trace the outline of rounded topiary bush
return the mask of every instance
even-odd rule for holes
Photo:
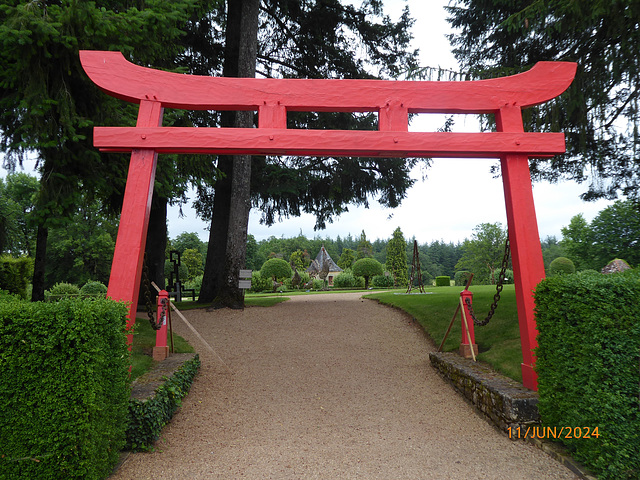
[[[438,286],[450,286],[450,277],[448,276],[437,276],[435,279],[435,285]]]
[[[273,258],[266,261],[263,265],[260,271],[261,277],[273,280],[274,284],[274,292],[277,287],[274,282],[282,282],[287,279],[291,278],[292,274],[291,266],[285,260],[277,258]]]
[[[45,297],[47,301],[56,301],[66,297],[73,296],[80,296],[80,289],[76,285],[68,283],[63,282],[59,282],[54,285],[45,293]]]
[[[377,275],[382,275],[383,271],[382,264],[376,260],[372,258],[363,258],[356,261],[353,265],[352,270],[354,275],[364,277],[365,281],[365,288],[369,288],[369,279]]]
[[[107,287],[101,282],[97,281],[89,281],[80,288],[80,294],[88,296],[102,296],[106,295],[107,291]]]
[[[569,259],[565,257],[558,257],[552,261],[549,267],[549,272],[550,276],[562,275],[567,274],[571,274],[575,273],[576,269],[574,263]]]
[[[588,269],[577,272],[577,273],[582,276],[592,276],[601,275],[601,273],[596,270],[592,269]]]

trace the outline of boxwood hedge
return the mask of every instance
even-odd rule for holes
[[[130,392],[128,376],[129,360],[124,332],[127,309],[125,305],[104,299],[65,299],[52,303],[33,303],[22,301],[0,302],[0,447],[0,479],[100,479],[108,476],[118,459],[120,450],[124,446],[128,404]]]
[[[559,438],[573,451],[574,455],[602,479],[640,479],[640,301],[640,274],[637,270],[614,275],[576,274],[550,278],[540,283],[535,292],[537,324],[539,330],[536,369],[539,376],[539,408],[544,426],[564,428]],[[590,438],[584,438],[588,429]]]

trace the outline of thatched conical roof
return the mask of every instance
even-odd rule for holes
[[[328,263],[330,273],[331,272],[342,272],[342,270],[332,259],[328,253],[323,245],[320,250],[316,258],[312,261],[310,266],[306,270],[307,273],[313,274],[317,274],[321,271],[325,261]]]

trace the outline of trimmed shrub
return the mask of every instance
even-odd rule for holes
[[[105,296],[107,292],[107,288],[102,282],[96,281],[89,281],[80,288],[80,294],[84,296]]]
[[[80,294],[80,289],[75,285],[68,283],[62,282],[57,283],[47,291],[45,293],[45,300],[49,302],[53,301],[57,301],[64,298],[73,297],[78,297]]]
[[[33,259],[26,257],[14,258],[8,255],[4,255],[0,257],[0,290],[4,290],[17,295],[23,298],[27,298],[27,289],[31,278],[33,274]]]
[[[372,258],[361,258],[354,263],[352,269],[354,275],[364,277],[365,281],[365,288],[369,289],[369,282],[370,278],[383,273],[383,268],[381,263],[376,260]]]
[[[292,274],[292,269],[288,262],[279,258],[273,258],[266,261],[261,268],[260,273],[263,278],[268,278],[276,282],[282,282],[288,278],[291,278]],[[277,285],[273,285],[273,291],[276,291]]]
[[[380,288],[386,288],[393,287],[394,285],[394,280],[392,275],[391,274],[387,276],[385,275],[378,275],[373,277],[372,282],[373,286]]]
[[[16,301],[20,300],[20,297],[5,290],[0,290],[0,301]]]
[[[128,310],[124,304],[105,299],[83,299],[73,298],[50,303],[18,301],[14,302],[0,302],[0,347],[2,367],[0,378],[0,454],[0,477],[11,479],[104,479],[110,474],[125,443],[126,418],[130,392],[128,381],[129,358],[124,330]]]
[[[640,479],[640,401],[638,397],[640,336],[640,274],[637,270],[622,274],[604,275],[563,275],[546,279],[537,286],[535,294],[539,346],[536,351],[539,392],[539,409],[544,426],[566,429],[559,439],[571,449],[575,458],[581,461],[601,479]],[[589,426],[591,438],[585,439],[586,430]],[[568,428],[572,428],[571,435],[565,435]]]
[[[259,271],[252,271],[251,287],[250,292],[257,293],[265,291],[269,291],[273,290],[273,283],[271,277],[264,278]]]
[[[471,277],[471,272],[469,271],[459,271],[455,273],[454,278],[454,284],[457,286],[466,286],[470,277]]]
[[[450,277],[448,276],[436,276],[435,281],[435,286],[450,286]]]
[[[596,270],[592,269],[587,269],[577,272],[580,275],[601,275],[601,273]]]
[[[349,271],[339,273],[334,279],[333,282],[333,288],[350,288],[357,287],[358,283],[356,277]]]
[[[574,263],[569,259],[565,257],[558,257],[553,260],[549,266],[549,274],[552,276],[560,275],[569,274],[575,273],[576,269]]]
[[[169,379],[156,389],[155,394],[149,399],[145,401],[132,398],[129,403],[129,419],[126,434],[126,449],[134,451],[146,451],[151,449],[154,443],[159,437],[162,429],[170,420],[175,412],[181,405],[181,401],[189,391],[194,378],[201,364],[198,354],[193,359],[184,363]]]

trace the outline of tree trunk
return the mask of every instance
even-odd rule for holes
[[[36,247],[33,280],[32,285],[33,283],[31,302],[44,301],[46,256],[48,232],[48,229],[41,225],[37,227]]]
[[[146,307],[147,300],[146,296],[147,288],[149,292],[151,304],[155,312],[155,304],[156,292],[150,282],[155,282],[161,289],[165,288],[164,270],[165,260],[165,254],[167,242],[167,226],[166,221],[168,200],[154,193],[151,208],[149,222],[146,240],[146,258],[148,273],[149,284],[144,286],[144,274],[141,282],[138,303],[139,307]]]
[[[217,295],[221,286],[224,261],[226,249],[227,233],[229,226],[229,212],[231,197],[231,180],[233,164],[233,157],[220,156],[218,160],[218,168],[223,175],[216,181],[213,212],[202,284],[198,301],[202,303],[211,303]]]
[[[218,169],[226,175],[216,183],[213,214],[206,262],[199,302],[212,302],[212,307],[244,308],[243,293],[238,287],[239,270],[245,267],[247,230],[250,207],[250,187],[251,157],[247,156],[219,157]],[[229,0],[228,7],[225,56],[223,74],[229,77],[255,77],[259,4],[259,0],[233,1]],[[250,128],[253,124],[253,112],[225,112],[221,119],[222,126]]]

